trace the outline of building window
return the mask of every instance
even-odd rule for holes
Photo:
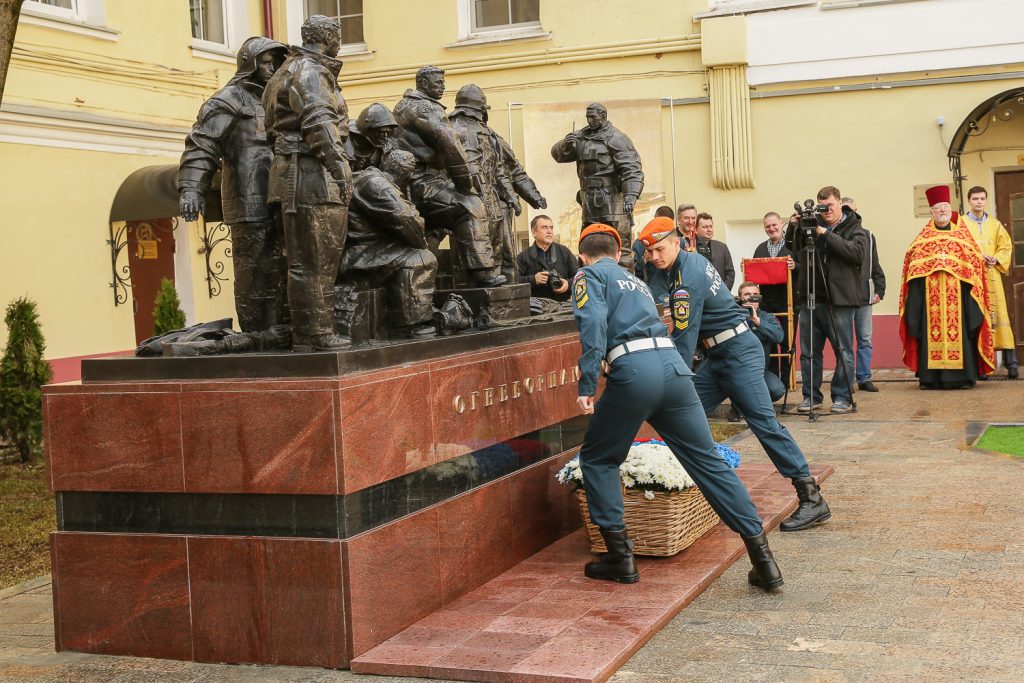
[[[211,43],[228,46],[225,16],[224,0],[190,0],[189,5],[190,9],[193,38]]]
[[[343,45],[355,45],[364,43],[363,20],[363,0],[305,0],[304,19],[317,14],[332,17],[337,17],[340,21],[340,31]]]
[[[539,8],[540,0],[472,0],[472,32],[482,31],[501,30],[530,26],[539,26],[540,22]]]
[[[44,14],[71,19],[76,19],[79,15],[78,0],[27,0],[24,5],[25,9],[32,9]]]

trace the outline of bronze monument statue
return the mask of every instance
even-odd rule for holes
[[[482,197],[488,218],[488,230],[495,267],[508,282],[515,282],[515,252],[511,224],[505,223],[505,206],[501,196],[502,191],[511,184],[506,175],[505,168],[501,161],[500,152],[485,121],[487,112],[490,108],[483,90],[473,83],[460,88],[456,95],[454,109],[449,118],[458,134],[473,173],[480,178]]]
[[[519,162],[508,142],[494,130],[490,129],[491,134],[500,153],[501,162],[505,170],[505,176],[508,182],[503,185],[501,194],[506,206],[506,220],[510,226],[514,224],[514,217],[521,214],[522,209],[519,197],[525,199],[529,205],[535,209],[547,209],[547,201]]]
[[[388,322],[398,337],[422,338],[435,335],[432,302],[437,261],[427,246],[423,219],[401,190],[416,165],[413,154],[396,149],[384,157],[382,168],[370,166],[355,174],[349,217],[349,228],[338,281],[365,287],[384,287]]]
[[[231,228],[235,302],[239,327],[244,332],[261,332],[282,322],[285,302],[285,266],[281,225],[267,207],[268,178],[273,153],[266,136],[262,98],[266,83],[284,60],[287,46],[264,37],[251,37],[244,42],[237,55],[237,72],[229,82],[202,105],[195,124],[186,139],[177,177],[181,216],[188,221],[195,221],[205,210],[205,195],[217,170],[221,169],[221,199],[223,219]]]
[[[348,111],[336,80],[343,63],[336,59],[341,42],[338,19],[313,14],[301,27],[303,46],[291,46],[286,61],[268,82],[263,98],[268,138],[273,145],[275,155],[270,172],[269,201],[283,218],[288,270],[287,287],[293,338],[293,349],[297,351],[336,350],[350,346],[350,340],[334,332],[334,287],[345,241],[352,182],[352,173],[344,149],[348,131]]]
[[[353,173],[359,172],[371,166],[381,168],[383,156],[393,147],[390,139],[398,125],[391,112],[381,103],[373,103],[363,110],[355,121],[349,121],[349,133],[346,149]]]
[[[417,165],[410,177],[410,197],[425,221],[431,250],[435,251],[446,233],[451,232],[452,252],[459,258],[473,284],[484,287],[504,285],[507,279],[496,271],[489,233],[487,211],[481,198],[481,181],[479,175],[473,172],[465,151],[439,100],[445,91],[444,71],[438,67],[426,66],[417,71],[416,88],[407,90],[393,112],[398,125],[394,138],[396,147],[413,154]]]
[[[643,189],[644,177],[640,158],[631,140],[608,121],[607,110],[602,104],[594,103],[587,106],[586,115],[588,125],[579,131],[573,131],[552,147],[551,153],[555,161],[561,163],[576,162],[580,185],[577,201],[581,205],[583,227],[596,222],[613,226],[621,237],[620,264],[632,268],[632,242],[633,208]]]

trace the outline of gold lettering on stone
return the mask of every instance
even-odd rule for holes
[[[542,374],[537,376],[536,381],[537,391],[543,391],[545,384],[545,376]]]
[[[579,366],[573,366],[570,371],[571,375],[571,381],[578,382],[580,375]]]
[[[477,391],[473,391],[470,395],[470,410],[475,410],[477,406],[477,398],[481,392]]]
[[[549,388],[552,388],[558,385],[558,378],[557,371],[550,371],[547,376],[547,384]]]
[[[533,393],[534,389],[534,381],[532,377],[528,377],[524,379],[524,386],[525,390],[528,395]]]
[[[512,383],[512,398],[518,398],[522,395],[520,391],[519,384],[520,384],[519,380],[514,380]]]
[[[564,367],[561,371],[559,385],[565,385],[567,382],[568,373]]]
[[[461,414],[465,412],[466,408],[466,404],[464,398],[460,395],[456,395],[453,401],[453,407],[457,414]]]
[[[508,386],[507,384],[500,384],[498,388],[499,392],[499,402],[504,402],[509,399]]]
[[[487,407],[494,405],[494,387],[487,387],[484,391],[484,406]]]

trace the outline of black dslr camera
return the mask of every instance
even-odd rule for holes
[[[564,279],[560,276],[558,272],[553,270],[548,271],[549,280],[548,278],[548,284],[552,289],[556,289],[561,287],[563,283]]]
[[[801,207],[800,201],[793,204],[797,217],[796,223],[790,223],[790,234],[787,240],[791,250],[795,252],[814,242],[818,225],[818,215],[829,212],[829,206],[822,204],[816,204],[812,199],[806,199]]]
[[[763,297],[759,294],[753,294],[746,298],[746,299],[737,295],[734,298],[737,304],[742,307],[752,303],[760,303]]]

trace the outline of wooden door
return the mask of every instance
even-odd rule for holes
[[[1019,357],[1024,349],[1024,171],[996,172],[995,181],[996,203],[997,215],[1009,232],[1014,244],[1011,269],[1003,280],[1011,326]]]
[[[160,288],[161,279],[166,278],[174,282],[174,258],[175,244],[173,230],[173,218],[160,218],[137,221],[129,221],[127,225],[127,248],[131,279],[135,330],[137,344],[154,335],[154,313],[155,300]]]

